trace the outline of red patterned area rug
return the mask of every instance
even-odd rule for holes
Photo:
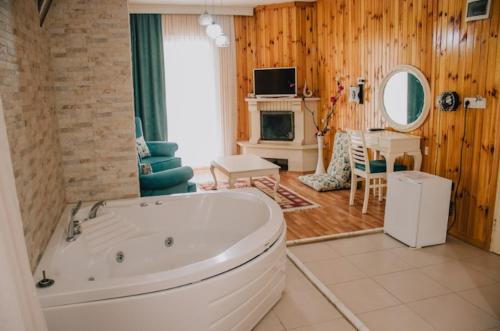
[[[301,196],[297,193],[281,185],[280,184],[277,193],[277,201],[284,212],[294,211],[320,207],[321,206]],[[267,177],[253,178],[254,186],[272,198],[273,198],[275,181],[274,181]],[[250,183],[248,179],[238,179],[235,183],[235,188],[239,188],[250,187]],[[204,183],[198,185],[199,190],[207,191],[214,190],[214,183]],[[218,189],[228,189],[230,185],[225,181],[218,181]]]

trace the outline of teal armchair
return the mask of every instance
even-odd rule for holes
[[[175,156],[175,152],[179,149],[176,143],[160,141],[147,141],[146,143],[152,156],[140,159],[139,163],[147,163],[151,165],[153,173],[142,175],[139,166],[139,176],[141,196],[150,196],[165,195],[179,193],[196,192],[196,185],[189,181],[193,176],[193,172],[192,168],[186,166],[182,166],[181,159]],[[136,139],[143,136],[142,125],[140,118],[135,118]]]
[[[141,196],[151,196],[166,195],[180,193],[196,192],[196,185],[189,181],[193,176],[193,171],[191,167],[183,166],[185,167],[180,167],[146,175],[139,175],[140,181]]]

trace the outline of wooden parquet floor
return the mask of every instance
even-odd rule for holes
[[[371,229],[383,226],[385,201],[379,202],[377,198],[371,194],[367,214],[363,215],[361,211],[363,200],[363,189],[358,189],[354,206],[349,206],[349,190],[344,190],[325,192],[317,192],[301,183],[297,178],[302,173],[282,171],[280,174],[281,178],[281,184],[291,189],[306,198],[322,206],[321,207],[312,209],[284,213],[285,218],[287,225],[287,240],[293,240],[348,232],[362,230]]]
[[[322,206],[321,207],[299,211],[286,212],[284,214],[287,225],[287,240],[293,240],[370,229],[384,226],[383,225],[385,201],[379,202],[377,198],[371,194],[368,209],[368,213],[364,215],[361,212],[363,200],[363,190],[359,189],[356,197],[354,206],[349,206],[349,190],[343,190],[327,192],[317,192],[301,183],[297,178],[303,173],[283,171],[280,172],[281,180],[281,184],[291,189],[306,198]],[[195,170],[195,181],[197,177],[204,182],[211,180],[208,170],[203,169]],[[218,172],[218,176],[223,175]]]

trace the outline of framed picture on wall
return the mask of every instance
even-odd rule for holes
[[[466,22],[471,21],[480,20],[489,18],[490,7],[491,5],[491,0],[466,0],[466,7],[465,20]]]
[[[47,14],[49,9],[52,2],[52,0],[36,0],[37,2],[38,13],[39,13],[40,26],[42,26]]]

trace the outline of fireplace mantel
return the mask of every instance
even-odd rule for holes
[[[306,110],[308,109],[316,113],[320,98],[305,98],[296,97],[292,98],[246,98],[250,117],[249,120],[250,137],[248,142],[244,141],[238,143],[244,154],[247,153],[258,155],[265,158],[287,159],[289,170],[294,171],[309,171],[314,170],[317,159],[317,144],[315,135],[316,131],[314,125],[312,115]],[[294,141],[273,141],[261,140],[261,122],[260,111],[289,111],[294,113]]]
[[[296,97],[292,98],[247,98],[245,99],[248,105],[248,110],[250,113],[250,136],[249,143],[254,144],[258,144],[260,141],[260,111],[290,111],[294,113],[294,123],[295,127],[294,138],[293,142],[286,142],[290,144],[298,145],[315,144],[315,130],[311,115],[305,109],[305,105],[309,109],[316,112],[319,98],[305,98],[304,102],[302,98]],[[284,142],[278,142],[281,144]]]

